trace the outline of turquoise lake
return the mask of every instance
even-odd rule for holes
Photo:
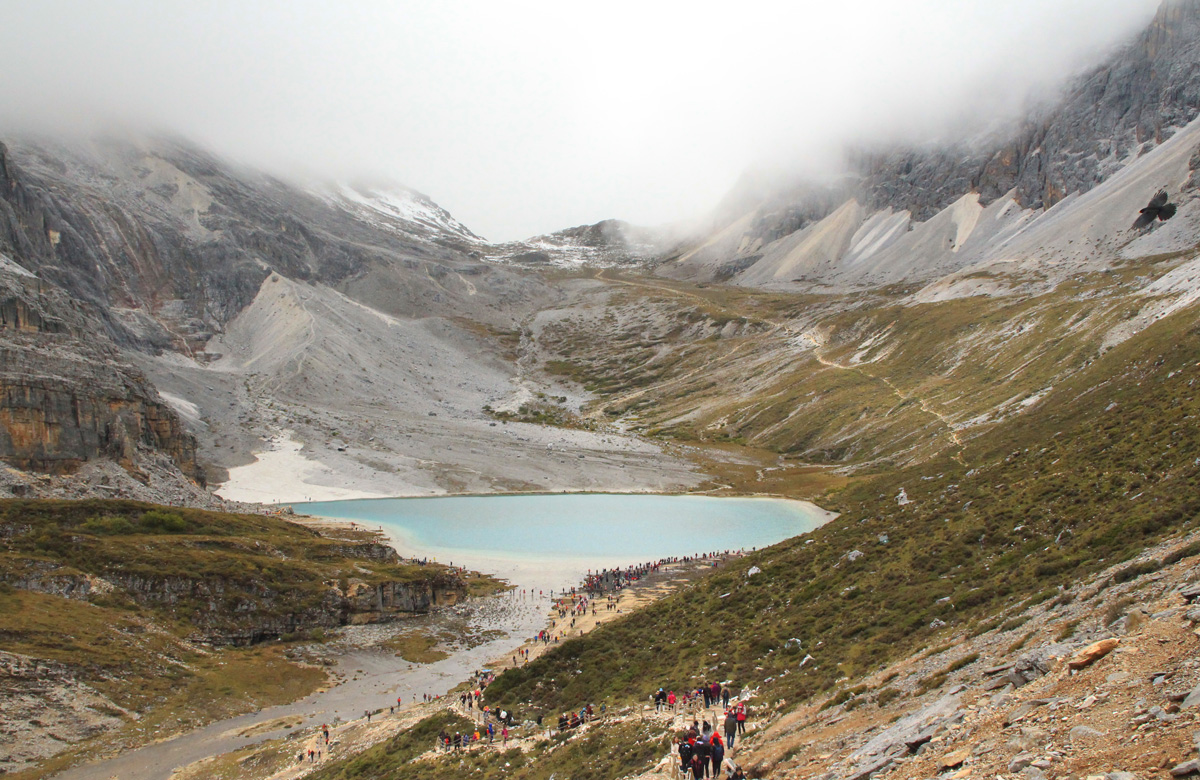
[[[406,556],[425,557],[507,576],[518,575],[515,581],[532,583],[530,571],[538,571],[537,584],[559,584],[589,569],[629,565],[665,558],[763,547],[817,528],[835,515],[806,502],[760,498],[726,498],[633,494],[545,494],[422,498],[367,499],[292,504],[298,513],[353,521],[384,530]]]

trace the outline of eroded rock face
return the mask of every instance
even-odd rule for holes
[[[6,748],[0,752],[0,774],[19,772],[62,750],[64,744],[76,743],[121,726],[124,711],[109,699],[76,678],[71,668],[55,662],[0,651],[0,698],[4,706],[0,708],[0,733]]]
[[[385,621],[398,613],[426,613],[435,607],[455,605],[466,598],[466,590],[462,581],[455,576],[447,575],[432,580],[415,583],[387,582],[374,584],[352,581],[344,595],[346,602],[346,622],[356,624]]]
[[[72,473],[88,460],[109,456],[136,476],[139,444],[168,454],[184,474],[201,485],[204,481],[203,471],[196,460],[196,441],[139,371],[124,361],[103,334],[88,333],[87,319],[80,306],[56,289],[44,288],[35,280],[4,274],[0,281],[0,459],[21,469],[57,474]]]
[[[900,231],[928,221],[966,196],[975,197],[984,208],[1012,192],[1016,206],[1036,212],[1051,208],[1072,193],[1085,193],[1109,179],[1135,158],[1150,151],[1200,114],[1200,0],[1165,0],[1151,24],[1133,40],[1064,89],[1059,98],[1035,110],[1020,122],[968,142],[936,138],[925,145],[883,146],[855,149],[846,160],[850,176],[831,184],[790,180],[772,181],[766,186],[747,176],[718,210],[717,224],[725,230],[736,227],[733,243],[724,243],[707,264],[687,263],[668,268],[664,273],[697,280],[736,278],[762,256],[758,249],[835,214],[850,201],[868,213],[897,218]],[[819,272],[808,281],[831,282]],[[1184,189],[1196,187],[1194,176]],[[706,236],[705,241],[716,242],[719,236]]]
[[[317,628],[330,629],[342,626],[384,622],[402,615],[427,613],[435,608],[455,605],[467,599],[467,587],[460,577],[447,573],[412,582],[387,581],[370,583],[352,578],[344,587],[331,581],[317,598],[297,598],[296,593],[276,591],[261,581],[209,577],[159,576],[113,572],[101,576],[65,572],[52,567],[9,582],[12,587],[55,596],[84,600],[118,591],[140,604],[168,610],[184,609],[195,631],[191,639],[209,644],[241,646],[278,638],[283,635]]]

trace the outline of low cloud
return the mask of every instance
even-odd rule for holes
[[[0,126],[12,131],[89,131],[109,126],[173,130],[230,157],[286,175],[339,178],[390,177],[426,192],[480,234],[495,240],[521,237],[612,217],[648,224],[687,219],[712,207],[747,167],[831,168],[844,145],[978,132],[1020,112],[1031,95],[1050,95],[1069,78],[1127,40],[1151,19],[1156,0],[876,1],[851,3],[629,4],[390,3],[280,2],[60,2],[8,3],[0,36]]]

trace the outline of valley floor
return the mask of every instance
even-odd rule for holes
[[[486,668],[498,671],[528,662],[553,645],[524,640],[549,624],[550,598],[509,592],[392,624],[348,627],[321,645],[305,647],[297,657],[329,671],[331,684],[300,700],[213,723],[208,726],[54,774],[59,780],[107,780],[112,777],[152,780],[222,777],[271,777],[280,780],[304,775],[318,765],[292,766],[298,746],[307,745],[322,723],[332,724],[336,752],[325,751],[325,760],[359,752],[444,706],[476,670]],[[574,628],[559,626],[563,639],[584,634],[601,624],[631,612],[681,588],[712,569],[709,563],[674,564],[621,592],[619,608],[581,617]],[[407,658],[413,637],[429,637],[428,647],[435,653],[422,663]],[[88,756],[108,753],[104,737],[89,742]],[[17,777],[42,777],[37,771],[21,773]],[[399,695],[402,705],[393,714],[391,706]],[[425,695],[438,698],[434,703],[420,704]],[[517,661],[521,650],[529,650],[528,660]],[[328,530],[333,524],[322,521],[316,525]],[[363,714],[368,711],[374,713],[369,723]]]

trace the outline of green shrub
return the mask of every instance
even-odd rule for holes
[[[88,519],[80,526],[80,530],[88,533],[100,535],[124,535],[134,533],[137,529],[127,518],[116,516],[97,516]]]
[[[184,533],[190,530],[190,524],[178,513],[164,510],[154,509],[144,513],[140,520],[140,525],[147,531],[175,534]]]
[[[1140,563],[1133,564],[1114,573],[1112,577],[1114,583],[1118,584],[1127,582],[1140,576],[1158,571],[1163,567],[1163,562],[1156,560],[1151,560]]]

